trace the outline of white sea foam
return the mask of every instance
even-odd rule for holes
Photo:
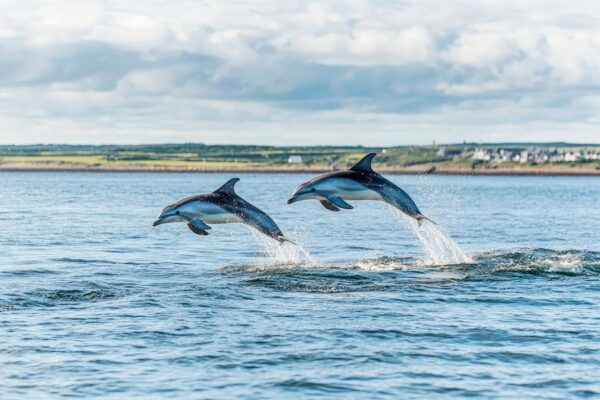
[[[554,257],[541,261],[541,265],[548,267],[548,272],[557,273],[581,273],[584,269],[583,265],[584,263],[583,258],[581,254],[559,254]]]
[[[361,271],[370,272],[385,272],[403,270],[409,270],[413,268],[418,267],[422,265],[422,263],[418,263],[405,261],[382,262],[377,259],[362,259],[348,265],[343,265],[344,268],[350,268],[357,269]]]

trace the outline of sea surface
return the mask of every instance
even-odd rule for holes
[[[390,176],[412,196],[424,214],[439,224],[420,227],[379,202],[351,202],[356,209],[333,213],[314,200],[285,205],[293,188],[311,176],[295,174],[240,174],[236,192],[271,215],[286,235],[302,247],[281,246],[239,224],[214,225],[208,237],[195,236],[184,224],[150,225],[163,207],[185,196],[212,191],[236,174],[0,172],[0,399],[100,398],[105,399],[256,399],[309,398],[361,399],[412,398],[590,398],[600,396],[600,179],[593,177],[488,177]]]

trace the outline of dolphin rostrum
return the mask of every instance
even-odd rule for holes
[[[212,228],[207,224],[243,223],[280,242],[292,242],[286,238],[273,220],[265,213],[236,194],[233,186],[241,179],[234,178],[212,193],[197,195],[185,198],[163,209],[159,217],[152,225],[156,226],[167,223],[181,222],[186,223],[190,230],[199,235],[208,235],[207,230]]]
[[[384,201],[415,219],[421,227],[423,220],[429,221],[435,224],[432,220],[423,215],[409,195],[400,188],[373,170],[371,164],[377,153],[369,153],[348,170],[326,173],[299,185],[294,191],[287,204],[291,204],[298,201],[313,199],[319,200],[324,207],[332,211],[340,211],[340,208],[347,209],[354,208],[344,200],[373,200]]]

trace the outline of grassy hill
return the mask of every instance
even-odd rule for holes
[[[591,169],[600,168],[600,160],[564,163],[521,163],[510,161],[500,163],[494,160],[473,162],[472,156],[476,149],[507,149],[513,152],[536,148],[557,150],[562,152],[585,151],[600,151],[600,145],[559,143],[489,143],[485,144],[469,143],[438,146],[399,146],[395,147],[329,146],[288,147],[229,145],[209,145],[194,143],[182,144],[130,145],[0,145],[0,168],[27,166],[66,168],[72,167],[96,169],[126,168],[149,169],[185,169],[204,170],[281,168],[286,169],[331,169],[348,167],[370,152],[377,152],[376,164],[383,169],[427,169],[433,167],[443,170],[451,170],[549,168],[562,167]],[[301,156],[302,162],[291,166],[288,161],[290,156]]]
[[[316,147],[296,147],[209,145],[188,143],[189,144],[179,144],[121,146],[106,145],[100,146],[65,145],[0,146],[0,163],[34,163],[73,164],[95,166],[136,166],[225,167],[237,167],[283,166],[288,165],[289,156],[301,156],[304,166],[345,167],[360,159],[364,154],[374,151],[380,153],[379,163],[400,165],[429,162],[436,159],[435,154],[437,150],[431,147],[403,147],[386,149],[384,154],[381,148],[320,146]]]

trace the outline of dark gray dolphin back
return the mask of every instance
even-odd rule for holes
[[[229,180],[220,187],[213,192],[215,194],[219,194],[237,196],[234,189],[236,183],[241,179],[236,177]]]
[[[353,171],[364,172],[368,172],[375,173],[372,168],[372,161],[373,159],[376,155],[376,153],[370,153],[365,156],[353,166],[349,169]]]
[[[241,218],[244,223],[258,230],[264,234],[277,240],[279,240],[285,236],[270,216],[235,193],[234,186],[241,179],[237,178],[233,178],[226,183],[210,195],[210,201],[218,205],[229,212],[236,215]]]
[[[379,193],[387,203],[414,217],[422,215],[416,204],[406,192],[393,183],[376,172],[372,168],[372,161],[377,153],[369,153],[346,172],[350,175],[349,178],[353,179],[366,187]]]

